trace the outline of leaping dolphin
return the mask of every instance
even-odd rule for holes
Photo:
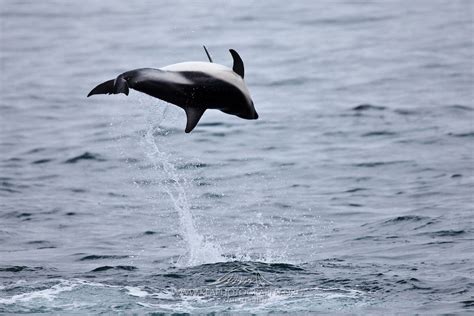
[[[144,68],[132,70],[121,74],[115,79],[109,80],[97,86],[86,97],[96,94],[129,94],[129,87],[178,106],[186,111],[187,121],[185,132],[190,133],[196,126],[206,109],[218,109],[225,113],[237,116],[244,119],[257,119],[258,115],[255,109],[247,87],[244,81],[244,64],[238,53],[234,49],[229,50],[233,58],[233,69],[214,63],[205,46],[204,47],[210,62],[186,62],[174,64],[157,69],[151,68]]]

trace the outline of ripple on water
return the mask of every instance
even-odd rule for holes
[[[28,271],[29,272],[35,271],[39,271],[44,270],[44,268],[39,266],[40,267],[21,266],[3,266],[5,267],[0,267],[0,272],[11,272],[16,273]]]
[[[119,265],[115,266],[101,266],[94,269],[89,272],[100,272],[112,270],[118,271],[122,270],[123,271],[134,271],[138,269],[137,267],[128,265]]]
[[[123,259],[131,257],[127,255],[88,255],[80,258],[79,261],[101,260]]]
[[[361,104],[352,108],[353,111],[360,111],[358,112],[367,111],[382,111],[386,109],[386,107],[384,106],[368,104]]]
[[[426,232],[419,234],[422,235],[426,235],[434,238],[439,237],[456,237],[467,234],[465,230],[457,230],[453,229],[451,230],[442,230],[430,232]]]
[[[411,161],[403,160],[396,160],[394,161],[380,161],[368,162],[364,162],[352,164],[353,166],[358,167],[370,168],[377,167],[385,166],[390,165],[401,164],[408,163]]]
[[[427,216],[413,214],[411,215],[404,215],[398,216],[388,219],[382,220],[378,220],[374,222],[363,224],[362,227],[368,227],[371,233],[378,232],[382,236],[389,236],[395,232],[395,237],[399,237],[407,234],[413,231],[417,231],[422,229],[426,229],[427,227],[438,223],[437,219]]]
[[[84,152],[83,154],[76,156],[66,160],[65,163],[72,164],[76,163],[82,160],[102,161],[106,161],[106,159],[102,158],[99,154],[95,154],[88,152]]]
[[[362,134],[362,137],[366,137],[381,136],[393,136],[398,135],[398,133],[391,131],[385,130],[381,130],[379,131],[375,131],[369,132]]]
[[[447,135],[449,136],[463,138],[474,137],[474,131],[468,131],[470,132],[455,133],[449,132]]]
[[[390,224],[388,225],[401,223],[408,222],[413,222],[426,221],[430,218],[425,216],[411,215],[406,215],[404,216],[398,216],[396,217],[385,221],[384,224]]]
[[[444,107],[449,110],[460,111],[470,112],[474,111],[474,108],[469,106],[458,104],[454,104],[452,105],[448,105]]]
[[[43,164],[48,163],[54,161],[54,159],[50,159],[44,158],[46,159],[41,159],[33,161],[32,164]]]
[[[5,180],[0,182],[0,191],[2,191],[8,193],[21,193],[21,190],[19,190],[18,186],[14,184],[10,181],[5,181]]]

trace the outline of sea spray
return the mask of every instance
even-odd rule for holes
[[[161,149],[154,135],[160,135],[160,128],[148,119],[147,129],[144,135],[144,141],[146,153],[155,170],[163,170],[168,180],[164,182],[162,189],[166,192],[173,203],[174,208],[177,212],[179,217],[181,234],[186,244],[186,255],[180,258],[176,265],[189,266],[224,261],[226,260],[221,254],[220,247],[208,240],[201,234],[197,230],[186,191],[190,188],[186,178],[176,167],[172,162],[170,154]],[[148,118],[152,117],[153,115],[148,116]]]

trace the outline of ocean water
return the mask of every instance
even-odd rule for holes
[[[474,197],[474,120],[473,3],[469,1],[258,1],[139,1],[16,1],[0,0],[0,313],[91,314],[206,313],[377,314],[469,314],[474,312]],[[183,110],[135,91],[126,95],[85,97],[95,85],[133,68],[158,67],[189,60],[207,60],[201,45],[205,44],[216,62],[231,66],[230,48],[236,49],[245,61],[247,82],[260,118],[251,122],[215,111],[207,111],[192,134],[184,134],[185,118]]]

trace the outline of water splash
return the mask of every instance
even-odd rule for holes
[[[155,170],[163,170],[168,179],[163,188],[173,203],[174,209],[177,211],[180,221],[181,234],[186,244],[186,255],[182,257],[178,260],[177,265],[189,266],[225,261],[225,259],[221,254],[222,252],[219,246],[208,240],[201,234],[197,230],[186,191],[189,187],[186,177],[178,171],[176,167],[171,161],[170,155],[160,148],[154,135],[161,135],[159,126],[154,125],[150,120],[144,136],[146,154]]]

